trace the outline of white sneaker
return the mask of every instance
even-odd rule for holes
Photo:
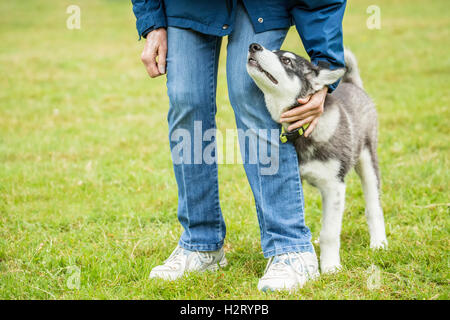
[[[181,277],[186,273],[195,271],[199,272],[203,272],[207,270],[212,271],[217,271],[221,267],[225,267],[227,263],[223,249],[215,251],[204,252],[187,250],[177,246],[176,248],[169,257],[163,264],[152,269],[150,273],[150,278],[158,278],[166,280],[175,280]]]
[[[315,253],[305,252],[297,252],[295,253],[287,253],[275,256],[270,258],[263,276],[259,281],[258,288],[261,291],[277,291],[284,290],[291,291],[295,289],[303,287],[308,280],[316,279],[319,275],[318,268],[318,261]]]

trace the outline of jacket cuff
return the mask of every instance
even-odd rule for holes
[[[161,28],[165,28],[167,27],[167,23],[165,17],[166,16],[153,16],[153,15],[149,13],[141,17],[136,21],[136,25],[139,35],[139,39],[140,41],[142,37],[146,38],[149,32],[153,31],[155,29]]]
[[[336,89],[340,82],[340,79],[338,80],[334,83],[328,86],[328,93],[331,93]]]
[[[334,64],[329,62],[328,60],[320,59],[312,59],[311,61],[313,64],[318,66],[322,68],[325,68],[333,70],[340,68],[344,67],[343,66]],[[340,82],[340,79],[334,83],[328,86],[328,93],[331,93],[336,89]]]
[[[143,32],[142,33],[140,36],[139,40],[141,40],[142,36],[143,38],[147,38],[147,36],[150,32],[154,30],[155,29],[153,26],[147,29]]]

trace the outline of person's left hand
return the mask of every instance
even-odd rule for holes
[[[303,126],[304,125],[309,123],[309,126],[304,134],[305,138],[309,136],[317,124],[319,118],[322,114],[324,110],[324,103],[328,88],[326,87],[321,90],[303,99],[297,99],[301,106],[295,107],[290,110],[285,112],[281,115],[280,122],[283,123],[291,123],[289,127],[288,126],[288,131],[292,131]]]

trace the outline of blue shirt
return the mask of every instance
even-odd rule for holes
[[[346,0],[241,0],[247,11],[256,33],[276,29],[287,28],[294,24],[301,38],[306,51],[310,57],[312,63],[333,69],[345,67],[342,28],[342,22],[346,4]],[[233,32],[235,14],[238,0],[132,0],[133,10],[137,19],[136,24],[139,35],[145,37],[153,29],[170,26],[191,29],[206,34],[220,36],[225,36]],[[330,86],[330,91],[334,90],[338,82]]]

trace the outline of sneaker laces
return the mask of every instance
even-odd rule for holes
[[[287,267],[291,267],[296,272],[302,274],[304,273],[304,268],[305,262],[301,254],[295,253],[290,252],[273,257],[271,257],[267,265],[264,276],[273,277],[284,277],[289,275]],[[296,263],[295,259],[299,259],[300,261]]]
[[[188,251],[178,246],[167,259],[163,264],[173,270],[177,269],[180,265],[181,267],[184,263],[184,258],[187,254],[184,252]],[[212,263],[214,259],[214,256],[208,252],[193,251],[188,254],[194,254],[194,258],[190,261],[197,261],[193,262],[199,265]]]
[[[178,266],[179,266],[183,265],[184,249],[180,247],[177,247],[167,259],[167,260],[164,261],[164,265],[168,267],[173,270],[176,270]]]
[[[214,256],[208,252],[203,252],[195,251],[196,255],[201,262],[204,263],[208,264],[213,262],[214,260]]]

